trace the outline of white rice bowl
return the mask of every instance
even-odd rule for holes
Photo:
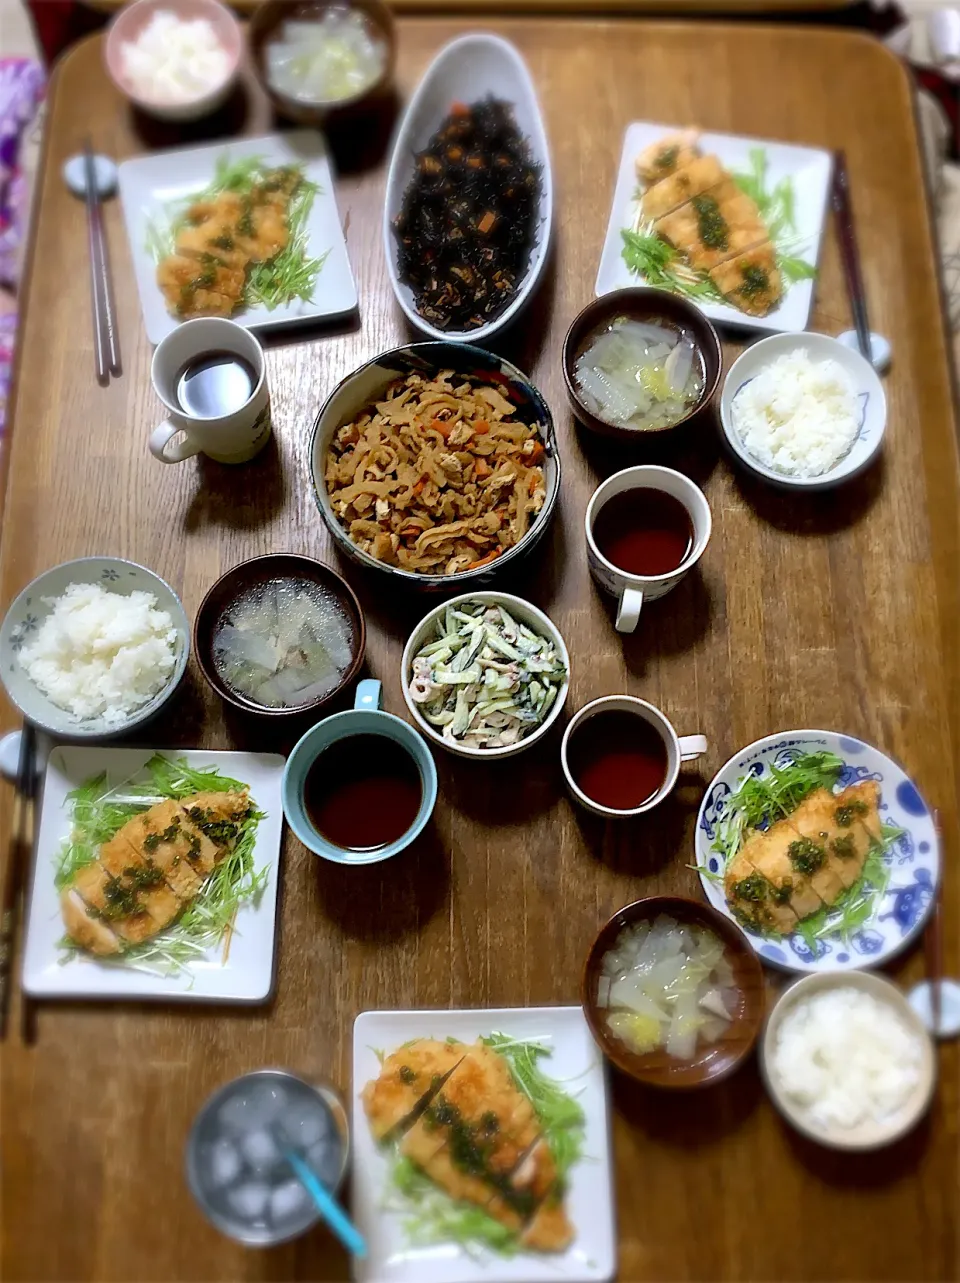
[[[803,347],[776,357],[738,390],[732,401],[732,423],[746,450],[764,466],[788,476],[817,477],[831,469],[847,454],[859,434],[859,417],[855,386],[844,368],[835,359],[814,360]]]
[[[782,1090],[813,1125],[824,1130],[850,1130],[864,1123],[882,1125],[898,1115],[921,1082],[922,1044],[890,1004],[852,985],[817,992],[795,1002],[783,1017],[771,1049],[770,1064]]]
[[[101,718],[106,727],[117,727],[164,688],[174,671],[177,634],[170,614],[160,609],[155,596],[143,590],[124,594],[108,591],[98,583],[70,583],[60,597],[43,599],[50,610],[35,634],[21,650],[19,663],[31,681],[57,706],[81,722]]]
[[[902,991],[887,978],[867,971],[827,971],[806,975],[782,992],[769,1015],[760,1045],[760,1068],[773,1103],[790,1124],[809,1139],[838,1150],[863,1151],[890,1144],[915,1126],[929,1106],[936,1082],[936,1062],[933,1041]]]
[[[886,429],[887,414],[884,387],[875,369],[859,352],[829,336],[815,332],[774,334],[747,347],[726,373],[719,404],[721,426],[730,450],[744,467],[778,488],[812,492],[826,490],[847,482],[865,470],[879,454]],[[849,416],[845,416],[845,425],[827,427],[821,423],[823,408],[835,402],[834,390],[821,399],[822,370],[814,369],[814,383],[802,379],[803,387],[791,387],[795,379],[777,377],[773,392],[764,376],[771,368],[787,371],[798,369],[792,361],[780,366],[779,359],[804,353],[813,367],[826,367],[830,388],[841,382],[832,366],[839,367],[849,386],[854,404],[852,442]],[[761,420],[755,435],[747,425],[742,434],[735,420],[735,402],[740,413],[747,405],[756,409]],[[786,409],[793,398],[795,407],[804,406],[804,420],[787,428],[772,421]],[[840,458],[816,474],[811,469],[825,465],[828,457],[840,451]],[[808,362],[801,357],[801,367],[806,370]],[[766,421],[769,402],[771,422]]]
[[[190,651],[190,626],[178,596],[160,576],[136,563],[113,557],[84,557],[49,568],[28,584],[11,604],[0,625],[0,677],[11,701],[39,730],[77,740],[115,736],[153,717],[174,693],[184,675]]]

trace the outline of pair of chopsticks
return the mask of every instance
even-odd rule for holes
[[[25,721],[21,733],[20,749],[10,844],[3,888],[2,915],[0,919],[0,1041],[5,1037],[12,985],[13,962],[18,923],[21,916],[27,872],[32,855],[34,832],[34,804],[37,785],[36,732],[30,721]]]
[[[939,882],[934,894],[934,903],[930,918],[924,933],[924,944],[925,964],[930,992],[931,1013],[934,1033],[940,1030],[942,1002],[943,956],[941,905],[940,886]],[[942,832],[939,811],[934,811],[934,819],[942,858]]]
[[[107,384],[111,375],[118,377],[121,373],[119,346],[116,330],[114,300],[103,225],[102,204],[97,185],[93,152],[88,137],[84,147],[85,183],[85,199],[87,215],[96,375],[100,384]]]
[[[864,357],[872,363],[872,349],[866,302],[850,197],[849,180],[844,153],[838,149],[834,156],[833,182],[831,192],[831,204],[837,219],[843,267],[852,309],[859,350]]]

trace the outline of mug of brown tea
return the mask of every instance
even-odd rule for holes
[[[607,479],[594,493],[586,510],[585,525],[589,567],[598,584],[618,599],[616,630],[627,633],[635,631],[644,601],[656,600],[674,588],[702,556],[711,535],[712,521],[709,505],[702,491],[682,473],[661,466],[645,465],[626,468]]]
[[[561,745],[561,762],[566,782],[575,799],[595,814],[612,818],[634,817],[653,808],[674,789],[682,762],[695,759],[708,750],[707,740],[701,735],[678,736],[669,720],[653,705],[634,696],[618,695],[597,698],[580,709],[568,724]]]
[[[423,737],[408,723],[381,709],[382,689],[380,681],[364,679],[358,685],[353,709],[327,717],[307,731],[295,746],[286,763],[282,784],[282,806],[287,822],[301,842],[314,853],[335,863],[359,865],[382,861],[404,850],[422,831],[431,816],[437,796],[437,774],[433,758]]]
[[[252,333],[229,319],[213,317],[186,321],[162,340],[154,354],[151,373],[154,390],[169,412],[169,417],[154,430],[149,439],[150,452],[164,463],[178,463],[201,452],[222,463],[242,463],[254,457],[265,445],[271,434],[270,406],[263,348]]]

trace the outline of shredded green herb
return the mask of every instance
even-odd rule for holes
[[[713,847],[727,863],[741,846],[744,835],[748,830],[767,826],[791,814],[809,794],[820,788],[833,792],[843,768],[843,760],[834,753],[823,751],[797,755],[786,768],[770,763],[761,775],[748,774],[733,793],[724,800],[723,814],[717,824]]]
[[[802,245],[795,226],[795,195],[792,178],[786,177],[770,187],[766,153],[761,147],[750,150],[750,169],[745,173],[732,171],[730,176],[739,188],[754,200],[767,227],[775,250],[777,265],[786,285],[815,277],[818,269],[795,253]],[[652,220],[644,220],[638,208],[638,220],[633,227],[621,229],[622,257],[630,272],[643,277],[646,284],[667,289],[701,303],[721,304],[726,301],[711,279],[686,263],[675,250],[655,233]],[[767,287],[766,274],[760,269],[748,268],[741,291],[747,298]],[[707,220],[704,242],[722,249],[725,239],[712,217]],[[694,200],[702,230],[704,226],[704,216]]]
[[[394,1145],[392,1149],[386,1208],[402,1213],[404,1230],[412,1244],[455,1243],[474,1256],[484,1248],[506,1258],[522,1250],[518,1235],[477,1205],[455,1200],[442,1190]],[[530,1100],[554,1160],[561,1188],[566,1184],[571,1167],[583,1156],[585,1120],[581,1106],[569,1092],[543,1072],[539,1062],[552,1053],[540,1043],[514,1039],[502,1034],[493,1034],[481,1041],[506,1059],[517,1087]],[[494,1132],[493,1117],[484,1116],[480,1123],[486,1134]]]
[[[807,837],[802,837],[788,845],[788,856],[793,867],[801,874],[811,875],[821,868],[825,861],[826,855],[825,848]]]
[[[264,307],[271,311],[298,298],[306,302],[312,298],[329,250],[316,257],[308,256],[307,222],[315,199],[322,190],[319,185],[303,177],[299,166],[290,166],[301,173],[301,180],[290,199],[287,209],[289,236],[286,246],[269,261],[251,264],[243,298],[244,307]],[[247,195],[271,168],[258,156],[234,159],[224,156],[217,160],[213,179],[205,188],[166,204],[161,213],[147,222],[145,250],[157,264],[174,251],[176,237],[186,222],[187,209],[193,204],[213,200],[225,190]],[[242,235],[254,235],[254,226],[249,216],[238,225]],[[221,243],[226,237],[213,242],[225,250],[231,247]]]
[[[54,881],[60,891],[80,869],[96,860],[100,849],[130,818],[169,798],[181,799],[201,791],[218,792],[240,791],[247,785],[220,773],[215,767],[196,769],[183,762],[155,754],[136,777],[108,790],[105,773],[91,779],[67,795],[74,828],[56,858]],[[119,956],[97,959],[106,965],[132,966],[171,975],[204,956],[221,941],[241,905],[258,902],[269,880],[269,868],[254,871],[253,858],[257,827],[264,813],[251,809],[238,826],[240,835],[236,845],[217,865],[199,892],[170,927],[145,942],[127,947]],[[66,961],[78,951],[68,936],[60,942]],[[110,902],[120,911],[119,889]]]

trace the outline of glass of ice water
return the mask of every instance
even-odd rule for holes
[[[336,1090],[324,1084],[311,1084],[286,1070],[266,1069],[249,1073],[223,1086],[207,1100],[194,1122],[186,1146],[186,1176],[192,1192],[205,1216],[224,1234],[247,1245],[271,1246],[300,1236],[320,1218],[314,1203],[282,1155],[286,1146],[300,1154],[330,1191],[335,1193],[343,1179],[349,1156],[349,1130],[345,1111]]]

